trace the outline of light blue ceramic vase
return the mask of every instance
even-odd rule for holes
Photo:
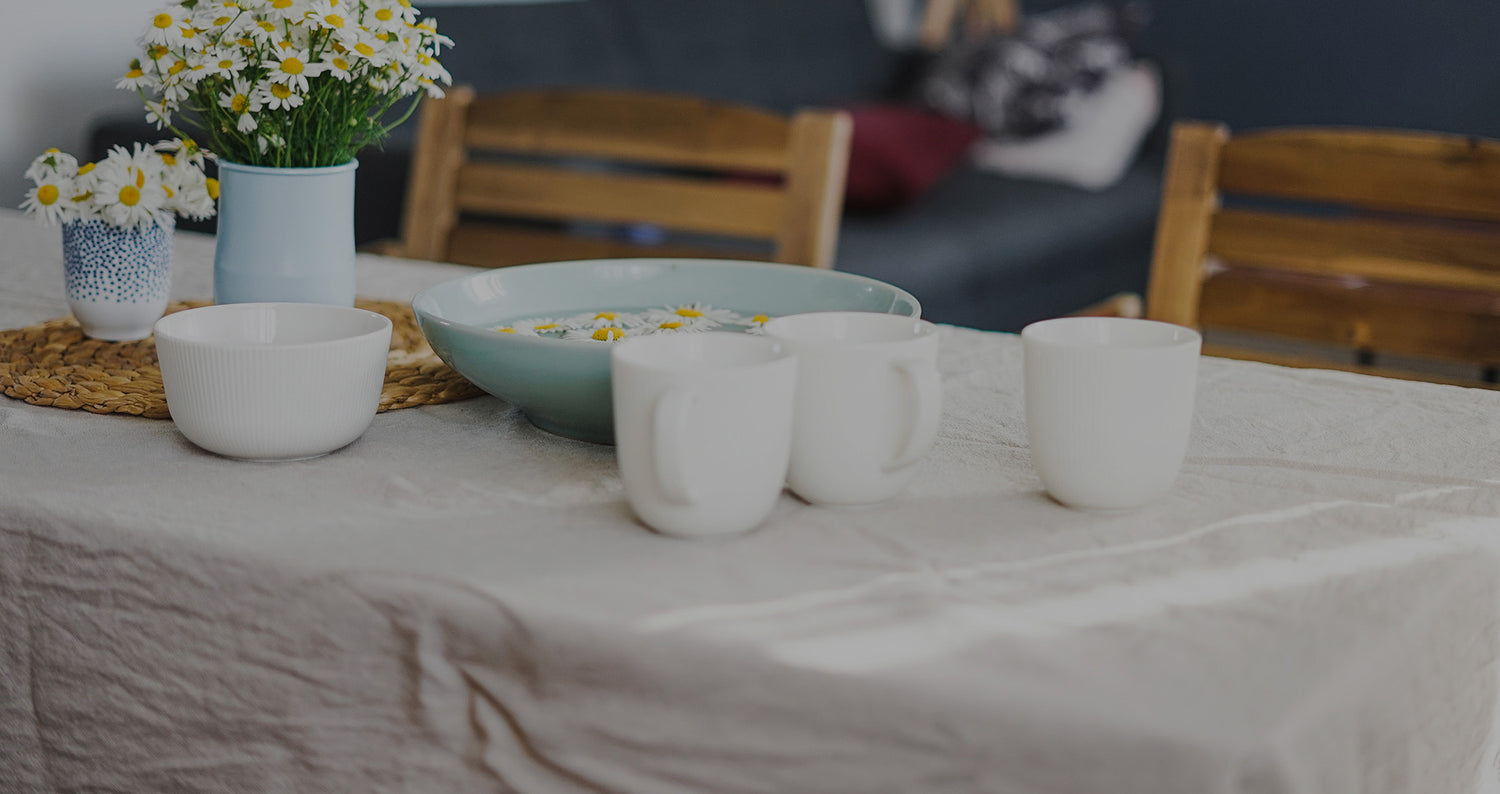
[[[250,166],[221,161],[219,212],[214,272],[214,299],[216,303],[272,302],[298,302],[353,306],[355,294],[354,184],[357,161],[323,168],[277,168]]]

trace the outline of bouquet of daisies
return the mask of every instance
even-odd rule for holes
[[[376,143],[411,114],[423,94],[439,97],[451,77],[436,59],[440,49],[453,41],[437,32],[435,19],[421,19],[409,0],[179,0],[155,12],[140,42],[145,56],[135,59],[117,86],[138,91],[146,105],[148,119],[168,128],[180,114],[204,132],[209,147],[224,159],[241,164],[280,167],[321,167],[347,163],[366,145]],[[386,120],[399,101],[414,95],[398,120]]]
[[[79,164],[75,156],[50,148],[34,160],[24,175],[36,186],[28,191],[22,209],[50,223],[97,218],[119,228],[137,228],[155,224],[166,228],[174,225],[176,216],[199,220],[215,215],[218,183],[204,174],[204,164],[210,156],[189,140],[176,139],[149,146],[137,143],[132,151],[116,146],[100,162]]]

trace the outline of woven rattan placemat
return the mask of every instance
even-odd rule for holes
[[[72,316],[18,329],[0,331],[0,393],[32,404],[100,413],[120,413],[161,419],[170,418],[153,338],[129,342],[109,342],[86,337]],[[427,344],[408,305],[396,302],[359,299],[356,306],[385,315],[393,321],[393,335],[379,411],[450,402],[477,396],[482,392],[443,363]],[[207,302],[177,302],[168,307],[167,313],[203,305]]]

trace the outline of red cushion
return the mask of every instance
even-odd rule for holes
[[[908,203],[918,198],[964,159],[971,145],[981,134],[979,127],[924,109],[900,105],[867,105],[847,109],[854,121],[846,190],[846,208],[859,211],[888,210]]]

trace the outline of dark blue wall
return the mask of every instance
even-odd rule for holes
[[[1177,116],[1224,121],[1236,128],[1276,125],[1321,124],[1404,127],[1500,137],[1500,0],[1149,0],[1150,19],[1140,40],[1144,49],[1163,58],[1169,69]],[[1058,3],[1038,2],[1027,5],[1039,9]]]

